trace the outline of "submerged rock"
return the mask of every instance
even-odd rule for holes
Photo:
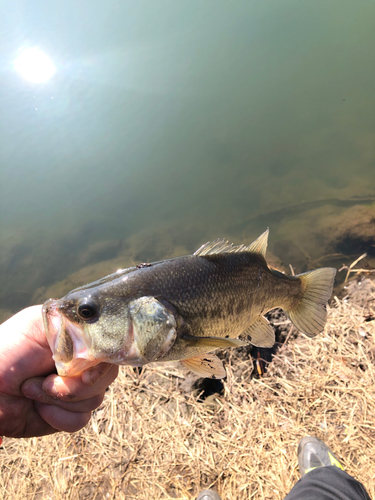
[[[370,257],[375,257],[375,206],[356,205],[346,210],[339,216],[333,217],[327,220],[325,226],[330,235],[331,246],[334,251],[347,255],[356,255],[366,253]]]

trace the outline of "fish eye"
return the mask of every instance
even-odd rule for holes
[[[89,320],[95,318],[97,314],[98,310],[98,308],[96,304],[92,301],[90,301],[86,299],[84,299],[79,305],[77,311],[78,316],[82,319],[85,320]]]

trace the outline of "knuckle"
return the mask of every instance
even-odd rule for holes
[[[102,404],[104,397],[104,393],[101,393],[90,400],[90,403],[91,411],[96,409],[97,408]]]

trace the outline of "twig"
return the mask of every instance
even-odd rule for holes
[[[340,272],[345,269],[347,270],[347,273],[344,282],[346,283],[349,277],[350,273],[354,272],[358,273],[359,272],[370,272],[368,273],[374,272],[373,270],[359,269],[353,269],[354,266],[361,260],[367,256],[367,253],[365,253],[363,254],[348,266],[344,265],[342,267],[339,271]]]

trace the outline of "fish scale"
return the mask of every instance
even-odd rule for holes
[[[268,267],[265,258],[268,235],[268,229],[253,244],[236,246],[220,239],[202,245],[194,254],[149,264],[143,264],[124,270],[72,291],[61,299],[51,299],[42,307],[47,334],[59,375],[76,375],[102,361],[139,366],[156,361],[161,362],[177,360],[202,376],[225,377],[225,371],[218,357],[208,353],[216,348],[237,347],[245,343],[236,337],[245,333],[253,345],[260,347],[271,347],[275,340],[273,329],[263,315],[275,307],[282,307],[298,329],[310,336],[314,336],[323,330],[326,320],[326,304],[331,294],[336,270],[332,268],[322,268],[296,276],[287,276]],[[73,346],[72,352],[65,352],[66,346]]]

